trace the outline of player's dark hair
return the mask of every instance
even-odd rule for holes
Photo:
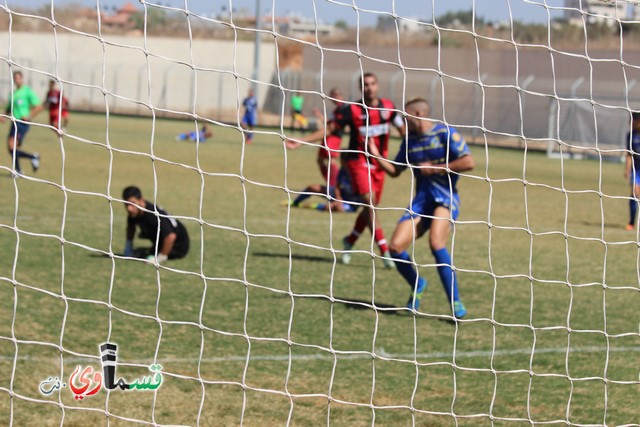
[[[640,120],[640,111],[635,111],[637,112],[632,112],[632,119],[633,121]]]
[[[123,191],[123,200],[128,200],[128,199],[133,197],[138,199],[142,199],[142,194],[139,188],[134,186],[127,186]]]
[[[362,85],[365,78],[366,79],[368,77],[373,77],[376,81],[377,83],[377,77],[374,73],[370,72],[365,72],[360,78],[360,85]]]
[[[13,74],[14,77],[18,75],[21,76],[23,76],[23,73],[20,71],[15,71]]]

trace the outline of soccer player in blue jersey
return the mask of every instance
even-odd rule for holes
[[[391,238],[390,251],[399,272],[408,283],[412,289],[407,308],[419,310],[422,295],[427,286],[426,280],[420,277],[407,251],[411,244],[429,230],[429,244],[436,261],[439,275],[455,317],[459,319],[465,316],[467,311],[460,299],[456,274],[452,267],[451,257],[447,248],[447,244],[451,227],[451,220],[458,219],[460,202],[456,186],[459,177],[457,173],[470,170],[474,167],[474,160],[467,145],[459,133],[453,128],[441,123],[435,123],[428,119],[430,110],[428,102],[424,99],[418,98],[408,102],[405,106],[407,124],[409,132],[392,164],[380,155],[374,144],[369,144],[371,154],[377,156],[381,166],[391,177],[395,177],[410,167],[415,177],[416,194],[407,211],[400,219]]]
[[[254,89],[249,89],[247,97],[243,101],[243,107],[245,108],[245,112],[243,118],[241,122],[241,127],[246,130],[248,130],[246,138],[246,143],[249,144],[252,142],[253,133],[251,132],[257,123],[257,118],[258,102],[253,90]]]
[[[638,207],[638,200],[640,197],[640,112],[634,112],[632,115],[632,125],[631,132],[628,133],[626,141],[630,142],[630,150],[627,155],[625,167],[625,178],[630,179],[631,189],[631,198],[629,202],[630,212],[630,220],[626,227],[629,231],[634,230],[635,226]]]
[[[194,131],[182,133],[176,136],[176,141],[181,141],[202,142],[206,142],[206,139],[211,138],[214,134],[208,128],[206,124],[198,131]]]

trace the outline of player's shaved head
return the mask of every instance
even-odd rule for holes
[[[428,102],[423,98],[415,98],[408,101],[405,105],[405,111],[407,114],[406,119],[409,133],[421,133],[430,127],[431,123],[428,119],[430,112],[430,107]]]
[[[427,117],[430,112],[430,106],[427,100],[423,98],[415,98],[408,101],[405,105],[405,111],[410,114],[415,116],[422,117]]]

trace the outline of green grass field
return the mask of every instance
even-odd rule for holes
[[[356,216],[282,207],[288,192],[322,180],[315,165],[315,147],[286,152],[277,134],[261,133],[246,147],[236,129],[215,127],[216,137],[202,145],[175,142],[173,136],[194,126],[185,122],[75,114],[63,143],[48,129],[33,127],[23,148],[42,154],[42,168],[32,179],[11,179],[7,151],[0,157],[0,374],[0,425],[139,425],[140,421],[160,424],[199,425],[406,425],[449,426],[560,424],[638,424],[640,403],[640,299],[637,234],[625,231],[629,190],[620,164],[548,159],[543,154],[473,147],[477,168],[460,181],[462,212],[453,234],[453,255],[468,316],[453,324],[426,238],[417,242],[414,256],[430,284],[419,316],[397,308],[405,305],[410,290],[396,271],[384,270],[380,259],[373,256],[370,234],[363,234],[350,266],[340,264],[341,238],[348,233]],[[189,256],[156,268],[152,263],[113,256],[124,249],[126,212],[119,200],[123,187],[133,184],[181,220],[191,233],[192,245]],[[54,376],[67,380],[77,365],[100,367],[98,346],[107,340],[118,344],[119,377],[138,378],[155,359],[163,365],[163,385],[155,391],[103,391],[77,402],[68,388],[44,397],[38,390],[40,382]],[[378,214],[388,237],[412,195],[410,174],[388,181]]]

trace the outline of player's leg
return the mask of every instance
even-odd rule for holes
[[[14,168],[17,173],[21,173],[19,159],[23,158],[27,158],[31,160],[33,171],[37,171],[40,165],[40,156],[36,153],[32,154],[24,151],[19,148],[22,143],[25,136],[29,129],[29,125],[22,123],[17,123],[13,122],[8,135],[7,142],[9,153],[14,160]]]
[[[636,223],[638,208],[638,200],[640,197],[640,175],[633,170],[631,180],[631,197],[629,201],[629,205],[630,217],[629,221],[626,227],[627,230],[632,230],[636,227]]]
[[[377,214],[372,217],[372,232],[376,243],[383,258],[383,263],[386,269],[394,269],[395,264],[391,256],[387,242],[385,238],[384,232],[379,222]],[[376,206],[380,203],[383,191],[386,174],[383,170],[377,170],[371,174],[372,186],[374,193],[374,206]]]
[[[406,306],[411,309],[419,309],[422,296],[427,286],[427,281],[419,276],[418,272],[407,250],[412,243],[420,236],[421,217],[413,217],[409,214],[405,214],[400,220],[395,229],[391,239],[390,248],[390,254],[398,271],[408,284],[412,290]]]
[[[449,237],[451,226],[451,213],[449,209],[439,205],[434,212],[434,218],[431,224],[429,238],[430,247],[433,254],[438,265],[437,269],[443,286],[456,318],[463,318],[466,314],[466,309],[460,300],[458,288],[457,276],[452,267],[451,257],[447,248],[447,244]]]
[[[311,184],[305,188],[301,194],[297,196],[291,204],[291,206],[295,207],[299,207],[301,203],[314,195],[322,196],[326,196],[327,192],[327,187],[320,184]]]

